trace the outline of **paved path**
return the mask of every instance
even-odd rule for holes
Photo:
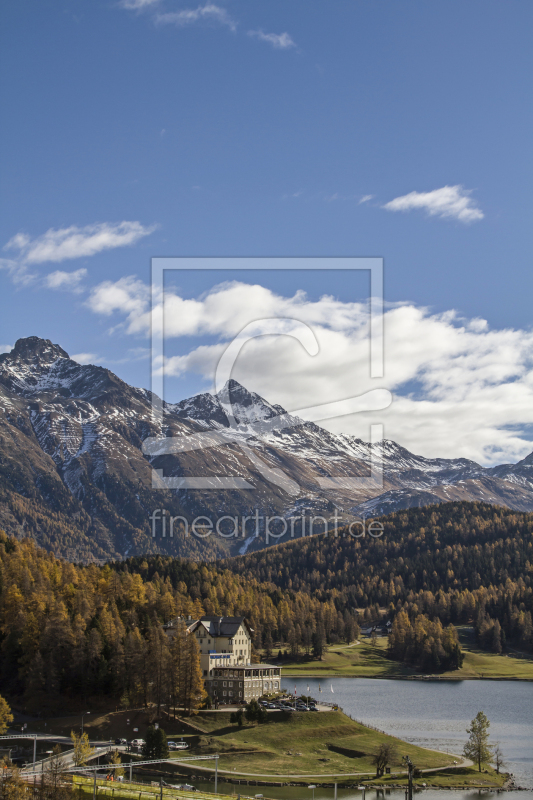
[[[39,741],[45,741],[57,744],[72,744],[71,737],[57,736],[50,734],[34,734],[28,733],[23,736],[19,734],[15,734],[12,736],[7,735],[0,738],[4,740],[15,739],[25,739],[30,741],[35,738]],[[94,752],[90,759],[90,761],[106,754],[111,746],[116,749],[122,752],[127,751],[127,746],[118,746],[112,741],[91,740],[90,745],[94,748]],[[69,768],[74,766],[74,748],[61,753],[61,759],[64,766]],[[43,758],[38,759],[35,764],[36,770],[43,770],[50,761],[54,757],[50,755]],[[34,772],[33,762],[22,769],[21,773]]]
[[[375,772],[342,772],[327,774],[308,773],[298,774],[294,773],[286,774],[253,773],[223,769],[218,766],[218,774],[232,775],[236,778],[243,776],[260,779],[267,778],[272,778],[278,780],[305,778],[312,778],[318,780],[324,778],[343,778],[367,776],[369,775],[373,776]],[[430,773],[452,769],[458,769],[462,767],[474,765],[471,760],[458,755],[444,753],[441,751],[433,750],[442,755],[448,755],[453,758],[457,759],[457,763],[438,767],[422,769],[421,773]],[[394,774],[407,775],[407,770],[395,770]],[[202,767],[202,771],[214,773],[214,769]],[[220,757],[224,756],[223,752]],[[172,762],[176,763],[177,759]]]

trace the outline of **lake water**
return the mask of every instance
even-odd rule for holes
[[[508,770],[516,776],[518,784],[533,789],[533,683],[518,681],[416,681],[349,678],[336,678],[325,680],[285,678],[281,685],[289,692],[294,692],[295,685],[298,694],[309,694],[324,701],[337,703],[354,718],[377,727],[400,738],[421,746],[460,754],[467,737],[466,728],[479,711],[484,711],[490,721],[490,738],[492,742],[499,742],[508,765]]]
[[[516,795],[516,800],[533,800],[533,683],[512,681],[413,681],[347,678],[336,678],[324,680],[286,678],[282,682],[283,688],[292,693],[296,685],[297,694],[310,694],[319,700],[337,703],[353,717],[417,745],[460,754],[467,737],[466,728],[479,710],[484,711],[491,722],[490,731],[492,743],[499,742],[508,764],[507,769],[515,775],[518,784],[529,789]],[[220,782],[217,791],[236,797],[240,793],[253,796],[260,793],[275,800],[313,800],[313,791],[303,787],[235,786]],[[455,790],[450,793],[454,800],[495,800],[496,792]],[[365,800],[404,800],[404,792],[399,790],[367,790]],[[422,800],[444,800],[448,792],[428,789],[417,795]],[[353,789],[338,790],[338,800],[361,800],[361,792]],[[333,800],[333,789],[317,788],[314,792],[314,800]],[[213,783],[191,780],[197,788],[213,792]]]

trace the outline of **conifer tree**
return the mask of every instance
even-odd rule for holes
[[[484,712],[480,711],[472,721],[470,726],[467,730],[469,738],[464,747],[464,755],[468,758],[477,763],[479,772],[481,772],[481,765],[490,761],[492,754],[492,749],[488,742],[489,736],[488,730],[490,723]]]
[[[200,652],[198,643],[193,635],[185,635],[184,651],[182,661],[183,666],[182,671],[182,683],[180,693],[184,710],[188,714],[194,713],[200,706],[206,694],[205,690],[200,661]]]

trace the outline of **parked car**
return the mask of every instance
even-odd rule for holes
[[[131,739],[130,745],[134,747],[141,747],[145,744],[145,740],[141,739],[133,739],[132,741]]]
[[[180,784],[175,787],[176,788],[183,791],[197,791],[195,787],[189,784],[185,783],[186,784]]]
[[[123,738],[116,738],[115,740],[115,744],[118,745],[127,745],[127,739]]]
[[[167,742],[170,751],[175,751],[188,749],[189,745],[185,742],[178,742],[171,741]]]

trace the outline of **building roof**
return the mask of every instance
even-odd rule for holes
[[[221,636],[230,638],[236,634],[240,626],[243,625],[248,628],[243,617],[223,617],[212,615],[205,615],[198,620],[188,629],[193,633],[201,624],[206,630],[207,634],[214,637]]]

